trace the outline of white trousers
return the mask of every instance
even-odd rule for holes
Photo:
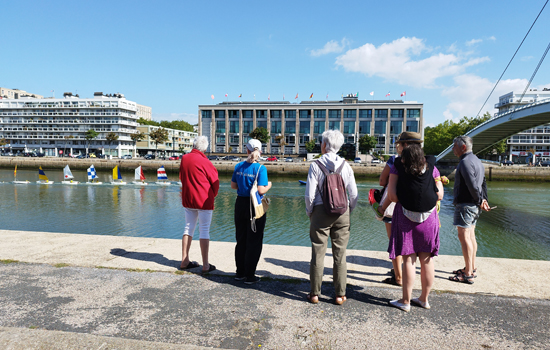
[[[193,237],[195,229],[197,225],[197,220],[199,223],[199,229],[200,239],[210,239],[209,231],[211,223],[212,218],[213,210],[205,210],[188,208],[184,208],[185,212],[185,220],[186,222],[183,235],[187,235]]]

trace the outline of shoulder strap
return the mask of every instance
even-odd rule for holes
[[[330,173],[326,167],[318,160],[316,160],[316,163],[325,175],[326,176],[330,174]]]
[[[346,163],[345,159],[344,158],[342,165],[337,169],[336,169],[335,173],[341,174],[342,171],[344,166]]]

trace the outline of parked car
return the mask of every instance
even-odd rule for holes
[[[132,159],[132,155],[128,154],[126,155],[124,155],[120,158],[123,159]]]
[[[39,152],[35,152],[37,158],[38,157],[44,157],[45,155],[45,153]]]
[[[274,156],[267,158],[267,161],[276,161],[280,160],[275,156]]]
[[[540,165],[542,167],[550,167],[550,161],[543,161],[545,162],[541,162]]]
[[[360,157],[356,157],[354,160],[354,163],[359,163],[360,164],[362,162]]]
[[[146,154],[144,157],[145,160],[153,160],[155,159],[155,155],[153,154]]]
[[[89,155],[86,155],[82,154],[76,157],[78,159],[82,159],[89,158]]]
[[[291,157],[287,157],[286,159],[285,157],[285,162],[293,162],[293,158]]]
[[[510,160],[505,160],[500,163],[504,166],[510,166],[514,164],[514,162]]]
[[[97,158],[104,159],[108,158],[107,157],[107,155],[105,154],[101,154],[97,155]]]
[[[173,156],[169,157],[169,160],[177,160],[180,158],[177,156]]]
[[[224,156],[220,158],[218,159],[220,160],[229,160],[230,158],[230,156]]]
[[[221,158],[215,155],[210,155],[206,157],[208,158],[208,159],[212,161],[213,160],[218,160]]]
[[[242,160],[238,157],[234,156],[230,156],[228,160],[231,161],[241,162],[239,161]]]
[[[267,161],[268,158],[263,156],[261,156],[260,155],[259,160],[263,161]]]
[[[376,164],[374,163],[379,164],[381,163],[381,160],[376,158],[373,158],[371,162],[371,163]]]

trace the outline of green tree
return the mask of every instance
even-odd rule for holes
[[[137,150],[135,150],[137,142],[139,142],[145,139],[146,138],[146,134],[142,132],[138,131],[136,131],[136,132],[130,135],[134,145],[134,156],[137,156],[136,151]]]
[[[270,136],[268,130],[262,127],[259,127],[255,129],[248,135],[252,138],[257,139],[261,142],[265,144],[267,144],[269,140]]]
[[[63,156],[66,156],[66,152],[67,146],[68,141],[74,138],[74,136],[72,135],[66,135],[65,137],[64,135],[65,143],[64,152]]]
[[[86,145],[86,154],[90,153],[88,151],[90,141],[96,138],[99,134],[98,132],[92,129],[90,129],[85,133]]]
[[[5,138],[1,138],[0,141],[0,147],[3,147],[8,143],[6,139]]]
[[[193,126],[190,124],[182,120],[176,120],[174,121],[162,121],[159,123],[161,127],[167,128],[185,131],[193,132],[194,130]]]
[[[364,153],[369,153],[371,149],[373,149],[376,147],[377,139],[375,136],[371,136],[366,134],[359,138],[359,150]]]
[[[118,141],[119,137],[116,133],[112,132],[109,132],[106,136],[106,141],[108,142],[109,148],[109,154],[112,155],[111,146],[112,142]]]
[[[158,145],[164,143],[169,140],[168,135],[168,131],[162,127],[150,132],[149,136],[151,140],[155,143],[156,149],[155,153],[157,157],[158,155]]]
[[[445,122],[441,123],[434,127],[426,127],[424,133],[424,153],[432,155],[436,155],[440,153],[450,145],[451,145],[455,137],[462,135],[464,135],[476,127],[490,119],[491,115],[487,112],[482,116],[474,118],[464,117],[457,123],[451,120],[446,120]],[[491,149],[496,148],[502,149],[502,140],[496,143]]]
[[[315,148],[316,144],[315,138],[305,143],[305,147],[308,153],[312,153]]]
[[[284,158],[285,145],[287,144],[283,135],[280,135],[275,138],[276,140],[279,144],[281,153],[283,158]]]

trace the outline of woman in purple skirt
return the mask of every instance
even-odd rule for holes
[[[392,216],[392,231],[388,249],[390,260],[399,255],[403,256],[403,292],[402,299],[389,301],[390,305],[409,312],[411,303],[429,309],[428,296],[434,281],[434,266],[433,257],[438,255],[439,247],[439,220],[436,207],[437,201],[443,199],[443,186],[440,180],[440,174],[435,165],[435,157],[431,156],[425,157],[420,144],[422,142],[420,134],[408,132],[410,140],[399,140],[410,144],[403,151],[401,157],[395,159],[395,163],[391,168],[388,189],[388,196],[393,202],[397,202]],[[418,256],[421,266],[421,274],[422,292],[419,298],[412,299],[412,292],[415,276],[415,264]]]

